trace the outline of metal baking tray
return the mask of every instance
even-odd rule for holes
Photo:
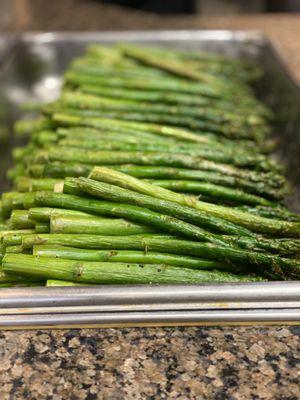
[[[294,194],[288,200],[289,208],[300,211],[300,89],[291,77],[285,64],[268,40],[258,32],[246,31],[157,31],[136,32],[57,33],[27,33],[19,35],[0,35],[0,192],[9,187],[4,174],[11,163],[10,150],[17,142],[12,133],[12,124],[21,115],[20,106],[24,101],[32,100],[47,101],[55,99],[59,92],[62,73],[73,58],[83,53],[87,44],[94,43],[110,44],[123,41],[195,50],[207,50],[232,56],[251,59],[263,68],[264,74],[256,89],[259,97],[269,104],[275,111],[277,116],[274,131],[281,143],[279,152],[275,155],[285,163],[288,177],[294,188]],[[300,281],[288,282],[246,283],[240,284],[164,285],[111,286],[38,288],[24,288],[0,289],[0,329],[11,329],[82,327],[145,326],[248,324],[300,324]]]

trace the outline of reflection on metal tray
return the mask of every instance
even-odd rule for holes
[[[231,56],[252,59],[264,69],[265,73],[257,88],[259,96],[275,110],[277,118],[273,131],[280,141],[280,151],[276,156],[281,158],[286,166],[287,176],[294,188],[294,194],[287,202],[292,209],[300,211],[300,90],[288,74],[284,64],[268,41],[257,32],[205,31],[151,31],[145,32],[67,33],[27,33],[20,36],[0,35],[0,192],[9,187],[4,175],[11,162],[10,149],[17,142],[12,133],[12,124],[20,115],[20,105],[25,101],[49,101],[55,99],[59,92],[62,73],[73,58],[83,53],[86,45],[90,43],[103,43],[108,44],[123,41],[194,50],[206,50]],[[267,323],[296,323],[300,321],[300,282],[267,282],[269,283],[184,285],[156,286],[145,285],[137,286],[118,286],[1,289],[0,294],[0,328],[13,329],[39,327],[94,326],[135,326]]]

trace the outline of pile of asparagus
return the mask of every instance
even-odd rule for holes
[[[300,279],[300,216],[289,211],[284,205],[284,198],[289,192],[282,165],[269,155],[277,144],[269,137],[272,112],[255,98],[251,84],[260,77],[260,71],[244,62],[206,53],[147,48],[124,44],[113,47],[89,46],[84,56],[73,61],[65,74],[61,94],[57,101],[35,107],[40,117],[18,121],[15,128],[16,135],[29,135],[28,145],[13,150],[14,166],[7,174],[13,185],[13,191],[2,194],[0,217],[2,266],[0,284],[4,287],[18,285],[53,285],[229,282]]]

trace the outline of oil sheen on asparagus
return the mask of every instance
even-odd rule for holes
[[[13,189],[1,195],[0,212],[1,287],[26,286],[66,286],[100,284],[129,284],[233,282],[300,279],[300,216],[285,208],[285,200],[290,191],[283,165],[271,155],[277,144],[271,135],[272,111],[255,96],[254,85],[258,86],[262,72],[247,61],[213,54],[120,44],[113,47],[89,45],[84,55],[72,61],[64,75],[61,95],[53,103],[30,105],[23,108],[37,113],[34,118],[26,116],[15,124],[15,135],[23,137],[28,144],[13,149],[14,166],[6,173]]]

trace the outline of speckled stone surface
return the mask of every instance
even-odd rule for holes
[[[53,331],[0,332],[0,400],[19,400],[102,399],[107,400],[138,399],[201,399],[232,400],[249,399],[296,400],[300,399],[300,327],[280,327],[211,327],[110,329]]]
[[[300,400],[300,327],[282,327],[235,327],[163,328],[44,331],[30,331],[0,332],[0,400],[80,400],[84,399],[125,400],[164,399],[261,400]],[[300,15],[262,15],[205,17],[197,16],[159,16],[154,14],[124,9],[95,1],[75,0],[53,0],[49,3],[42,0],[20,0],[11,3],[6,0],[6,4],[19,4],[0,26],[1,31],[38,30],[112,30],[135,29],[259,29],[266,33],[283,55],[295,77],[300,83]]]

